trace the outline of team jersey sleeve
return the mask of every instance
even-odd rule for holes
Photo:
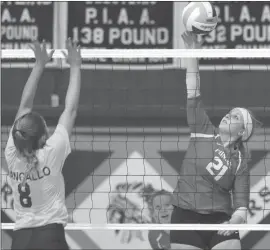
[[[16,156],[16,149],[13,138],[12,133],[13,125],[10,130],[7,142],[5,149],[5,158],[7,162],[7,163],[9,167]]]
[[[215,128],[211,122],[206,112],[201,99],[200,96],[199,97],[189,98],[188,97],[187,104],[187,119],[191,134],[194,134],[196,137],[196,134],[202,134],[213,135],[215,130]]]
[[[148,235],[148,239],[151,246],[153,250],[159,250],[157,249],[165,250],[170,249],[170,239],[169,235],[160,231],[152,230],[154,231],[149,231]]]
[[[46,163],[47,161],[47,166],[57,173],[62,170],[65,161],[68,155],[70,154],[71,150],[70,142],[68,133],[66,129],[63,125],[59,124],[58,124],[52,136],[48,139],[45,147],[47,154],[47,158]]]
[[[248,165],[249,164],[245,163],[240,167],[240,169],[236,174],[233,191],[232,196],[233,194],[233,201],[234,209],[236,210],[240,208],[248,208],[249,204],[250,192],[250,174],[249,170]]]

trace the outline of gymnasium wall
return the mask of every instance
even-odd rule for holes
[[[127,179],[136,184],[141,180],[144,185],[151,184],[156,189],[164,188],[170,190],[174,189],[178,170],[185,154],[189,137],[189,131],[186,125],[185,102],[186,104],[185,71],[174,64],[173,69],[159,70],[109,70],[110,63],[105,71],[102,63],[97,63],[98,70],[82,69],[82,86],[79,112],[72,138],[72,152],[65,163],[63,172],[66,183],[66,203],[73,222],[84,223],[95,218],[101,220],[103,215],[95,213],[100,204],[105,205],[102,211],[106,214],[108,193],[115,190],[115,185],[125,183]],[[200,61],[202,66],[223,67],[223,70],[201,70],[202,97],[215,124],[229,108],[236,106],[250,107],[266,125],[253,138],[249,148],[252,155],[251,168],[251,200],[249,212],[249,223],[270,223],[270,192],[265,177],[270,174],[269,151],[270,119],[269,115],[270,107],[269,60],[216,59]],[[97,24],[89,23],[89,8],[103,14],[108,9],[113,23],[109,27],[105,22],[102,28],[108,39],[99,44],[94,41],[87,41],[82,33],[78,38],[83,48],[103,47],[111,48],[109,32],[111,27],[117,26],[119,31],[128,30],[140,31],[145,29],[158,30],[165,27],[170,35],[168,42],[161,48],[184,48],[180,35],[184,28],[181,22],[181,13],[185,2],[175,2],[168,7],[165,15],[164,7],[154,2],[132,5],[127,2],[116,5],[109,2],[59,2],[13,3],[7,2],[2,5],[2,10],[9,11],[12,18],[2,18],[2,26],[16,29],[25,25],[28,21],[24,19],[21,23],[14,23],[13,18],[21,20],[22,9],[29,11],[30,26],[34,20],[40,38],[46,39],[48,46],[60,49],[64,48],[65,40],[69,35],[75,38],[79,33],[74,32],[85,28],[95,30],[102,22],[101,14],[96,18]],[[221,20],[216,30],[206,39],[205,48],[269,48],[268,33],[270,19],[269,2],[237,3],[217,2]],[[2,204],[2,223],[13,222],[15,217],[12,207],[12,191],[7,182],[7,168],[3,153],[9,130],[20,101],[22,90],[32,69],[25,68],[29,61],[25,61],[23,68],[8,68],[15,65],[7,63],[6,68],[1,68],[1,114],[2,184],[1,188]],[[46,120],[52,132],[63,107],[69,76],[68,69],[60,69],[59,59],[53,68],[46,69],[40,81],[35,100],[35,109],[45,116]],[[103,232],[66,230],[66,236],[71,249],[151,249],[148,240],[148,234],[144,231],[143,240],[133,239],[130,244],[122,244],[119,236],[112,232]],[[242,237],[243,248],[256,250],[269,248],[270,233],[266,232],[243,232]],[[25,48],[26,44],[35,38],[9,40],[4,33],[1,38],[2,48]],[[126,36],[122,35],[119,40],[115,39],[114,47],[125,48],[149,48],[146,38],[143,45],[137,45],[134,38],[129,46],[121,44]],[[4,230],[2,234],[2,249],[10,249],[12,230]],[[145,8],[149,10],[149,19],[154,20],[153,24],[140,24],[139,20]],[[117,25],[121,8],[128,12],[128,24]],[[51,93],[57,94],[60,99],[60,107],[51,107]],[[155,39],[150,48],[160,48],[162,39]],[[233,64],[247,70],[225,70]],[[90,61],[89,66],[96,67]],[[133,19],[135,25],[129,24]],[[138,66],[145,67],[147,63]]]
[[[139,71],[82,70],[82,85],[79,114],[78,119],[78,124],[88,124],[95,121],[89,118],[94,118],[98,121],[111,122],[107,118],[117,121],[120,116],[123,119],[142,118],[146,121],[159,120],[164,122],[164,118],[173,123],[178,122],[186,117],[185,110],[186,97],[185,80],[185,71],[177,69],[157,70]],[[261,119],[265,119],[266,113],[270,106],[269,101],[270,86],[269,84],[270,72],[266,71],[201,71],[201,82],[202,96],[205,104],[209,109],[211,116],[219,118],[230,108],[234,106],[242,106],[251,108]],[[66,92],[69,80],[69,70],[47,69],[43,75],[40,82],[35,100],[36,109],[38,110],[50,120],[58,117],[63,107]],[[2,109],[3,123],[9,123],[14,115],[19,103],[23,87],[30,73],[31,69],[2,69],[2,97]],[[60,106],[57,108],[51,108],[51,93],[56,93],[60,99]]]

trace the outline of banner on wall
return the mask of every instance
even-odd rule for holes
[[[216,29],[209,34],[205,39],[204,48],[215,49],[251,49],[270,48],[270,2],[220,2],[215,4],[215,6],[219,15],[219,23]],[[270,64],[270,59],[229,59],[217,58],[219,59],[202,59],[200,62],[201,65],[210,65],[214,66],[219,65],[232,65],[230,64],[239,65],[254,65],[261,66]]]
[[[67,29],[67,36],[72,38],[78,41],[82,48],[87,49],[95,48],[108,49],[174,49],[173,40],[174,2],[122,2],[118,1],[112,2],[99,2],[89,1],[87,2],[68,2]],[[99,67],[103,68],[115,66],[128,67],[137,67],[144,66],[169,67],[173,65],[173,59],[169,58],[144,58],[122,59],[106,58],[96,59],[90,58],[84,61],[84,67]]]
[[[107,1],[63,2],[55,3],[50,1],[44,2],[8,2],[1,2],[1,49],[26,49],[28,43],[38,39],[46,39],[48,48],[64,47],[64,40],[69,36],[81,44],[82,48],[123,49],[163,49],[184,48],[180,35],[184,30],[181,18],[183,9],[188,2],[159,2],[152,1],[144,2],[126,1],[122,2],[118,1],[113,2]],[[206,37],[204,48],[215,49],[268,48],[270,39],[270,2],[214,2],[219,14],[219,23],[216,29]],[[177,67],[177,61],[170,58],[148,58],[118,59],[104,58],[98,59],[90,58],[84,61],[84,68],[105,69],[119,68],[128,69],[147,69],[155,68],[159,69]],[[202,59],[200,64],[203,68],[228,66],[233,64],[244,69],[252,69],[251,64],[262,68],[266,65],[270,65],[270,59]],[[2,59],[2,67],[29,67],[32,60],[23,59],[11,60]],[[49,66],[56,66],[56,59]]]
[[[42,41],[44,38],[48,49],[55,48],[56,46],[56,39],[55,34],[56,30],[55,11],[55,3],[51,2],[31,2],[17,1],[11,2],[1,2],[1,49],[29,49],[28,44],[36,40]],[[29,63],[33,63],[35,59],[2,59],[2,67],[30,67]],[[55,66],[55,60],[54,60],[47,66]]]

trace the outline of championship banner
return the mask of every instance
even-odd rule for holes
[[[101,2],[89,1],[87,2],[68,2],[68,14],[66,18],[68,24],[66,36],[78,41],[82,48],[87,49],[95,48],[96,49],[174,49],[173,40],[174,2],[122,2],[118,1],[110,2]],[[84,67],[89,68],[97,67],[100,68],[115,68],[138,68],[148,66],[153,66],[158,68],[169,67],[173,65],[173,59],[169,58],[152,58],[124,59],[118,58],[114,59],[110,58],[102,58],[98,59],[90,58],[84,61]]]
[[[28,44],[36,40],[42,41],[43,39],[46,41],[48,50],[56,47],[56,38],[55,34],[56,30],[56,24],[55,5],[52,1],[48,2],[43,1],[39,2],[9,1],[11,2],[1,2],[1,49],[29,49]],[[34,59],[29,59],[2,59],[2,67],[30,67],[29,63],[34,62]],[[56,66],[55,60],[54,60],[47,66]]]
[[[270,48],[270,2],[220,2],[215,4],[216,9],[219,16],[219,22],[215,30],[205,37],[205,42],[203,48],[216,49],[251,49]],[[265,69],[265,65],[270,65],[270,60],[268,59],[227,59],[216,58],[218,59],[204,59],[200,60],[200,64],[214,67],[215,66],[235,65],[236,67],[241,68],[250,67],[250,65],[258,66],[256,68],[261,67]]]

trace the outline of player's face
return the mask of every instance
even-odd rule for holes
[[[153,201],[154,217],[156,221],[156,222],[164,224],[170,223],[171,219],[171,215],[173,210],[172,200],[170,195],[158,195],[160,196],[156,196]]]
[[[232,136],[240,136],[241,134],[244,130],[244,120],[241,111],[240,111],[237,109],[233,109],[232,111],[225,116],[223,118],[221,121],[220,126],[219,124],[220,131],[227,133],[228,133]]]

